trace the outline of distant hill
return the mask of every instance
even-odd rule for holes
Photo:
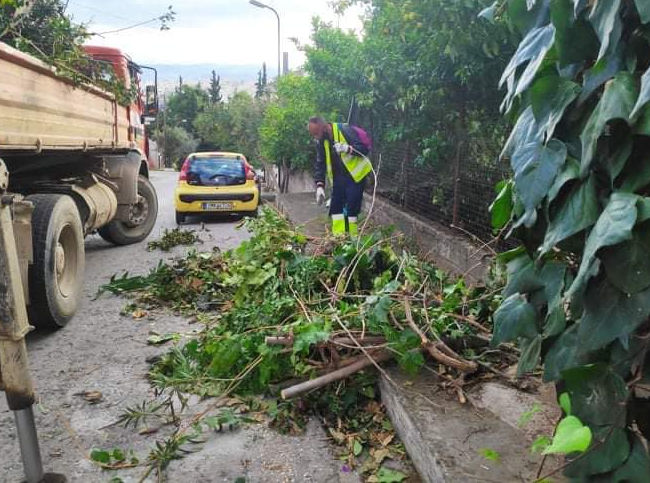
[[[161,64],[151,66],[156,68],[158,72],[159,88],[162,93],[169,93],[173,91],[178,84],[179,76],[183,78],[183,83],[194,85],[200,82],[202,86],[208,88],[212,70],[216,71],[217,75],[221,76],[222,93],[226,96],[232,95],[235,90],[253,93],[255,89],[254,85],[257,80],[257,76],[260,66],[248,65],[224,65],[202,64],[182,65]]]

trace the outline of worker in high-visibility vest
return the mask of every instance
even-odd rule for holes
[[[314,175],[316,186],[316,202],[322,204],[325,200],[325,180],[329,180],[332,190],[330,204],[330,214],[332,221],[332,234],[337,235],[345,235],[346,231],[353,237],[358,235],[358,216],[361,210],[364,189],[367,176],[372,172],[372,166],[370,161],[367,157],[371,148],[369,137],[361,128],[347,124],[339,123],[327,123],[322,117],[312,117],[309,121],[309,132],[317,140],[317,154],[314,170]]]

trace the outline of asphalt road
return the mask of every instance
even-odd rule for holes
[[[86,271],[83,302],[78,314],[64,329],[51,333],[32,333],[28,339],[30,363],[39,401],[35,408],[42,454],[46,471],[62,473],[72,482],[105,482],[118,475],[124,482],[139,481],[143,473],[143,468],[112,473],[97,468],[87,457],[92,448],[133,450],[144,461],[150,447],[166,431],[164,427],[158,434],[143,435],[118,427],[105,427],[115,421],[126,406],[135,405],[152,396],[152,391],[146,379],[148,365],[145,360],[168,349],[147,345],[146,341],[152,331],[163,333],[172,331],[190,335],[197,328],[184,319],[167,313],[154,313],[141,320],[119,315],[126,299],[107,295],[95,299],[98,288],[117,272],[146,273],[162,259],[182,255],[188,248],[178,248],[168,254],[146,251],[147,241],[126,247],[115,247],[92,235],[86,241]],[[340,464],[333,459],[321,428],[313,422],[303,437],[281,436],[261,425],[211,436],[198,452],[171,464],[168,473],[168,482],[192,482],[233,481],[240,476],[251,482],[307,481],[326,482],[357,479],[340,472]],[[0,394],[0,481],[14,483],[22,480],[22,467],[12,414],[7,408],[4,398]],[[236,227],[238,220],[228,219],[202,221],[191,217],[187,227],[199,230],[204,243],[198,248],[209,251],[214,245],[224,249],[235,247],[249,235]],[[175,227],[172,195],[178,174],[170,172],[154,172],[151,176],[159,196],[159,218],[149,240],[158,238],[164,229]],[[85,391],[100,391],[103,398],[93,405],[78,395]],[[202,403],[196,400],[196,407],[189,409],[197,412]]]

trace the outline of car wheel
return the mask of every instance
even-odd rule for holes
[[[34,259],[28,270],[29,302],[28,311],[31,324],[38,328],[55,329],[62,327],[73,317],[79,305],[82,291],[85,260],[84,236],[81,219],[76,205],[70,196],[55,194],[37,194],[26,197],[35,205],[32,217],[32,231]]]
[[[186,220],[186,214],[178,211],[176,211],[175,214],[175,220],[177,225],[179,225],[183,224]]]

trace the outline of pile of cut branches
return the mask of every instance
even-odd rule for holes
[[[375,367],[383,372],[382,365],[393,358],[406,373],[415,374],[424,366],[438,374],[442,385],[455,392],[464,403],[464,388],[487,375],[491,377],[516,361],[516,353],[489,347],[492,312],[500,303],[498,282],[478,288],[468,288],[463,280],[449,277],[439,269],[403,250],[401,237],[380,231],[354,240],[312,240],[294,230],[276,211],[266,208],[257,219],[244,222],[253,235],[237,249],[227,252],[193,253],[170,264],[162,263],[147,276],[114,278],[103,289],[114,293],[135,292],[135,303],[150,306],[166,306],[198,317],[206,326],[198,337],[166,353],[151,369],[150,378],[156,388],[214,396],[281,395],[275,409],[288,403],[282,402],[306,395],[284,417],[296,421],[296,410],[310,404],[327,421],[338,401],[342,412],[350,412],[345,398],[353,400],[352,406],[371,412],[376,397],[374,373],[359,374],[363,369]],[[358,441],[342,432],[330,425],[332,438],[355,454],[360,451]],[[371,449],[380,461],[385,454],[378,446]],[[360,378],[371,377],[371,384],[360,385]]]

